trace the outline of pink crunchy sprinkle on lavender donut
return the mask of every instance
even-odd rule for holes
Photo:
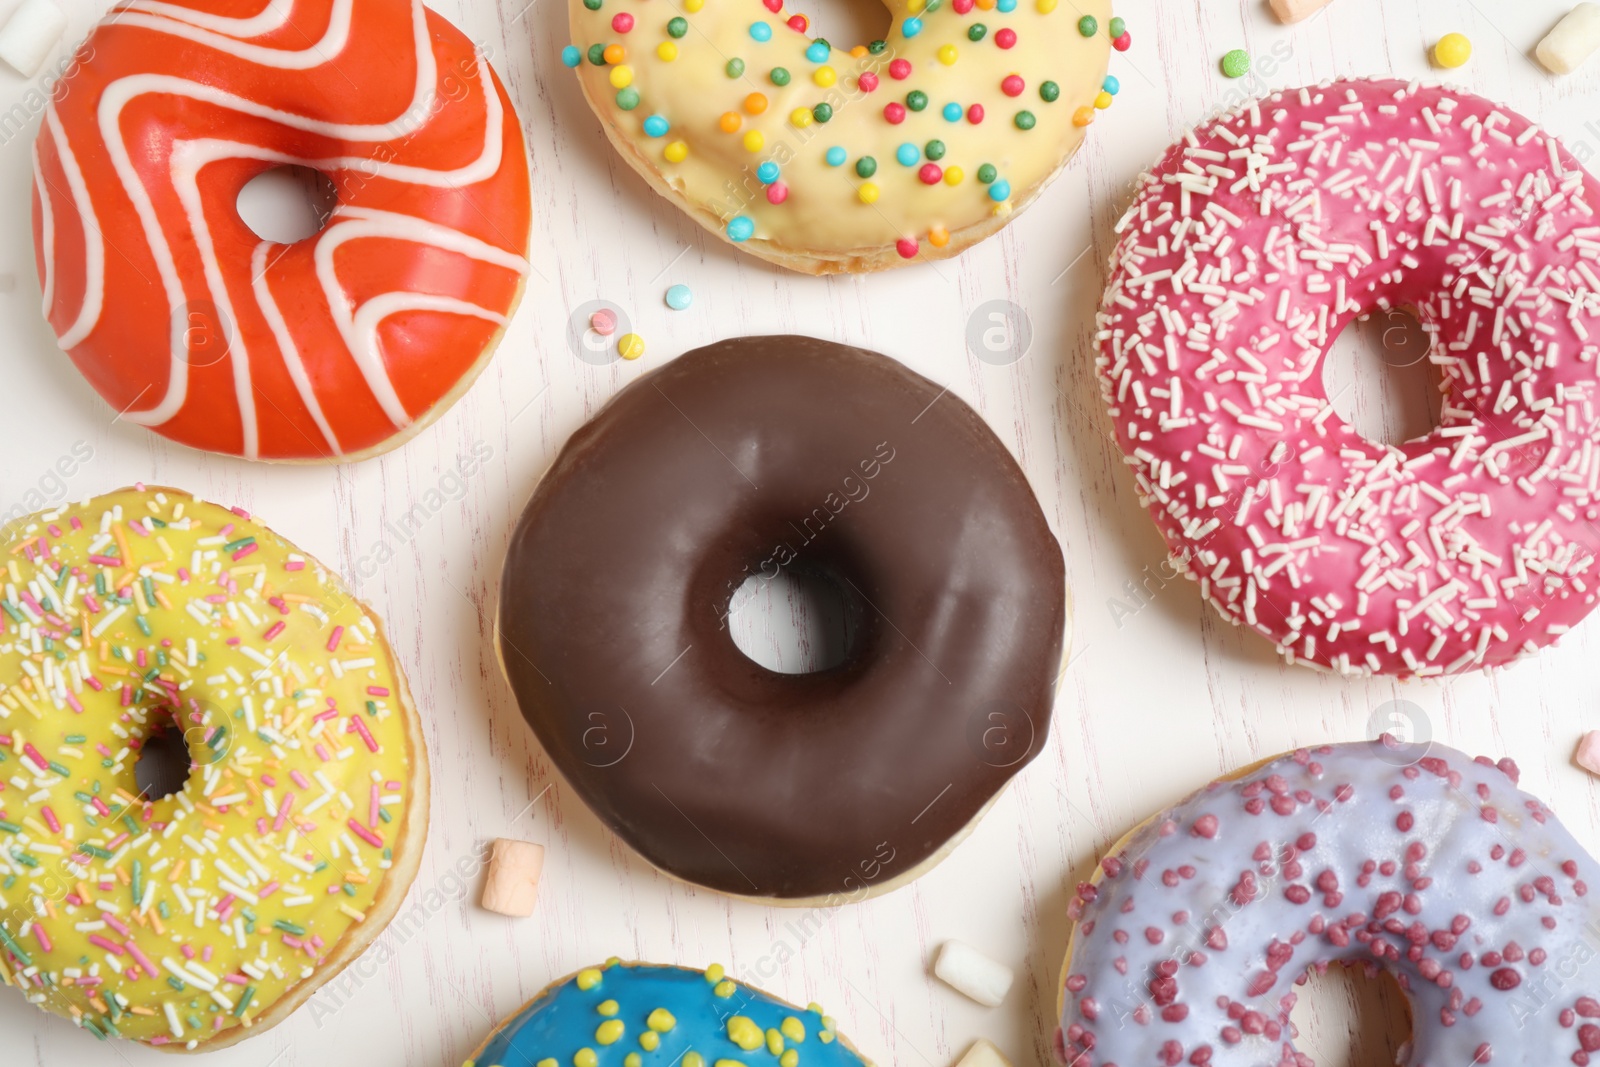
[[[1564,148],[1524,117],[1469,93],[1396,81],[1342,81],[1273,95],[1193,131],[1152,168],[1123,220],[1098,323],[1098,375],[1120,445],[1176,562],[1223,615],[1272,639],[1287,659],[1350,674],[1438,675],[1499,666],[1550,644],[1589,613],[1596,601],[1600,468],[1596,356],[1600,349],[1600,186]],[[1445,393],[1441,423],[1432,433],[1395,447],[1365,439],[1335,413],[1322,379],[1323,358],[1340,330],[1357,317],[1396,308],[1413,310],[1427,332]]]
[[[1071,902],[1074,927],[1063,972],[1057,1052],[1071,1066],[1312,1067],[1294,1045],[1290,1016],[1305,975],[1334,963],[1365,965],[1392,973],[1411,1001],[1413,1024],[1410,1064],[1431,1067],[1588,1065],[1600,1050],[1600,914],[1587,892],[1600,876],[1596,863],[1539,800],[1517,789],[1517,767],[1434,745],[1401,745],[1386,736],[1382,741],[1333,745],[1287,754],[1211,784],[1137,828],[1114,847]]]

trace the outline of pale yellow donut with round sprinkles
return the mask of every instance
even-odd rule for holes
[[[864,272],[953,255],[997,232],[1035,199],[1079,149],[1097,114],[1111,105],[1120,84],[1106,73],[1111,49],[1126,50],[1132,37],[1106,0],[886,0],[893,22],[886,39],[845,50],[810,35],[806,16],[785,13],[782,0],[569,0],[572,41],[562,52],[614,146],[650,185],[707,228],[762,259],[805,273]]]

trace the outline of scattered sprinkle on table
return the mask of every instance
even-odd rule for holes
[[[635,333],[626,333],[618,340],[618,352],[622,358],[630,361],[639,359],[645,353],[645,344],[643,338]]]
[[[1440,39],[1434,48],[1434,58],[1438,66],[1449,69],[1461,68],[1470,60],[1472,53],[1471,41],[1465,35],[1458,33],[1450,33]]]
[[[1248,52],[1242,49],[1235,49],[1228,52],[1221,61],[1221,67],[1223,74],[1229,78],[1238,79],[1248,74],[1251,68],[1251,58]]]
[[[693,291],[685,284],[674,284],[668,288],[665,294],[665,301],[668,307],[674,310],[685,310],[690,307],[693,301]]]

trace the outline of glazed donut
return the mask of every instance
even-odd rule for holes
[[[82,61],[53,94],[34,150],[34,237],[45,315],[80,372],[122,416],[187,446],[260,460],[352,461],[396,447],[462,396],[487,361],[522,290],[530,232],[529,178],[521,129],[498,77],[463,34],[415,0],[291,0],[242,6],[213,0],[132,0],[115,8],[88,39]],[[339,199],[321,232],[287,246],[255,236],[236,210],[239,192],[256,175],[283,164],[311,167],[331,179]]]
[[[1063,557],[1021,469],[974,411],[926,379],[878,354],[806,337],[732,339],[688,353],[624,389],[569,441],[543,478],[513,533],[500,589],[497,650],[520,708],[558,770],[611,830],[657,868],[681,880],[781,905],[862,899],[912,880],[947,853],[1046,740],[1067,619]],[[783,574],[827,582],[845,603],[851,632],[843,663],[808,674],[777,674],[743,655],[727,626],[732,597],[747,579],[776,579]]]
[[[1407,1064],[1529,1065],[1569,1061],[1583,1067],[1600,1045],[1600,981],[1583,964],[1593,956],[1594,909],[1586,895],[1600,874],[1594,861],[1540,801],[1517,789],[1515,764],[1469,758],[1444,746],[1402,746],[1384,741],[1334,745],[1287,754],[1210,785],[1136,829],[1111,849],[1090,881],[1079,886],[1070,911],[1075,922],[1064,969],[1057,1053],[1076,1067],[1147,1064],[1241,1067],[1266,1063],[1310,1067],[1311,1060],[1294,1048],[1293,987],[1333,963],[1366,965],[1394,975],[1410,1001],[1413,1030]]]
[[[762,1062],[781,1067],[873,1067],[836,1029],[833,1019],[814,1003],[804,1010],[725,976],[720,964],[703,971],[673,966],[611,960],[601,967],[585,969],[554,983],[500,1025],[466,1062],[465,1067],[639,1067],[648,1062],[694,1067]]]
[[[643,0],[569,0],[572,41],[562,52],[618,153],[653,187],[703,226],[770,262],[809,274],[880,270],[917,258],[944,259],[997,232],[1034,199],[1075,154],[1099,108],[1109,107],[1119,84],[1105,75],[1111,46],[1128,48],[1128,30],[1110,15],[1110,0],[884,0],[893,20],[887,39],[845,51],[809,34],[805,15],[783,15],[783,0],[651,5]]]
[[[379,622],[323,567],[249,516],[167,489],[133,487],[22,520],[4,541],[0,662],[0,979],[23,990],[30,1002],[104,1039],[117,1036],[171,1051],[210,1051],[278,1024],[373,942],[397,911],[419,865],[427,830],[428,766],[418,717]],[[183,745],[189,754],[189,776],[177,791],[163,797],[139,774],[147,750]]]
[[[1588,262],[1600,190],[1574,158],[1528,120],[1469,93],[1392,81],[1357,81],[1278,93],[1192,131],[1152,169],[1123,221],[1099,320],[1098,377],[1117,437],[1176,564],[1225,617],[1270,637],[1288,659],[1346,673],[1433,675],[1500,666],[1552,642],[1591,611],[1600,584],[1594,571],[1600,456],[1597,440],[1595,311],[1600,310],[1600,279]],[[1395,447],[1365,439],[1335,413],[1321,373],[1330,342],[1355,317],[1402,307],[1415,312],[1431,339],[1430,362],[1442,371],[1443,418],[1435,432]]]

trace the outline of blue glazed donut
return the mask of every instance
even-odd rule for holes
[[[835,1030],[833,1021],[814,1003],[804,1010],[727,977],[721,966],[700,969],[613,960],[600,967],[588,968],[552,984],[497,1028],[464,1067],[873,1067]]]

